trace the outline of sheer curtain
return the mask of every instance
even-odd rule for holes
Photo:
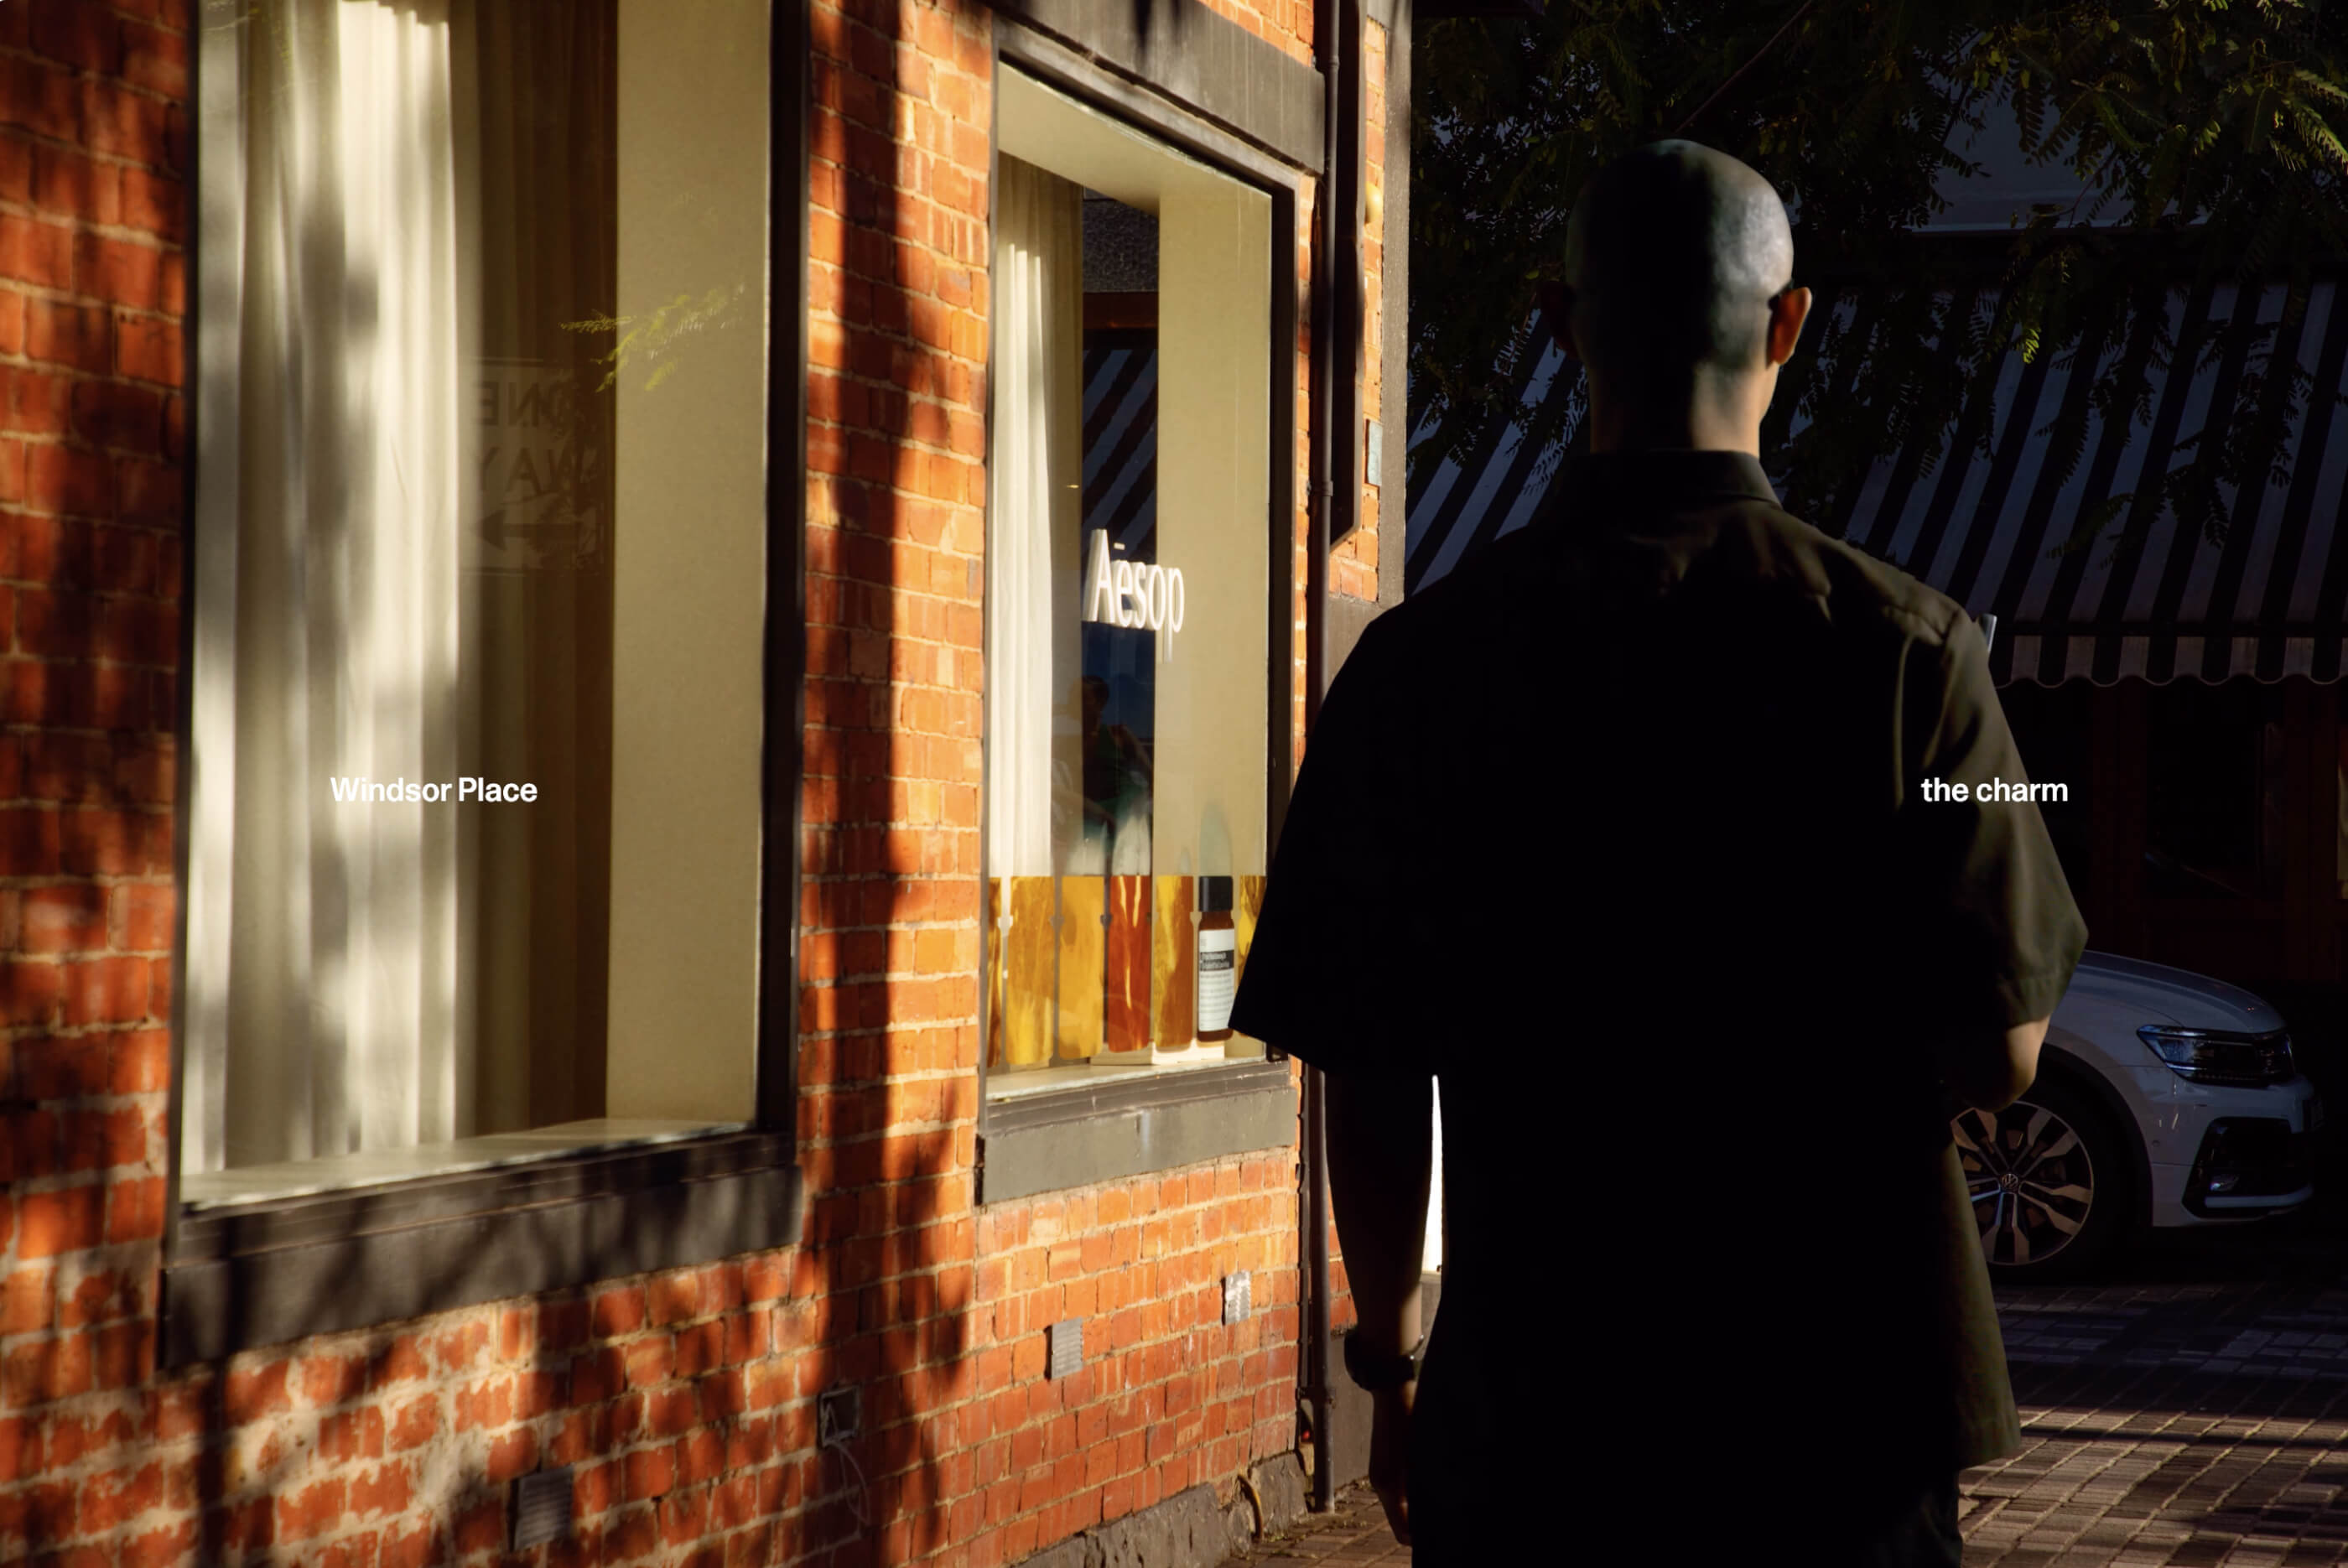
[[[997,877],[1048,876],[1059,869],[1054,856],[1056,818],[1072,840],[1082,805],[1075,695],[1082,463],[1082,191],[1076,183],[1006,155],[999,160],[996,196],[989,565],[990,665],[987,685],[989,869]]]
[[[458,146],[453,129],[449,0],[283,0],[255,16],[244,58],[245,168],[233,674],[234,779],[223,1073],[191,1078],[184,1169],[193,1171],[389,1149],[464,1136],[472,1130],[473,1037],[463,1008],[467,876],[452,807],[335,801],[334,778],[439,782],[458,777],[463,719],[459,664],[460,371],[470,347]]]
[[[996,930],[993,954],[990,1052],[1012,1067],[1038,1064],[1053,1055],[1058,903],[1062,850],[1082,841],[1083,813],[1077,612],[1082,473],[1082,189],[1073,182],[1006,155],[999,159],[995,191],[988,580],[986,864]]]

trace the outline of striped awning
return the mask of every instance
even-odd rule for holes
[[[2057,552],[2081,517],[2186,460],[2211,413],[2237,398],[2253,329],[2281,321],[2284,288],[2240,290],[2226,284],[2174,293],[2168,309],[2176,342],[2216,344],[2216,353],[2177,355],[2177,371],[2157,380],[2142,417],[2108,428],[2087,399],[2096,377],[2112,372],[2117,346],[2090,367],[2062,355],[2010,356],[1997,381],[1988,453],[1947,435],[1879,458],[1843,518],[1810,520],[1908,569],[1980,614],[1998,617],[1992,663],[1997,679],[2167,682],[2178,676],[2340,679],[2348,621],[2348,411],[2336,401],[2348,381],[2348,300],[2331,282],[2317,284],[2300,322],[2271,340],[2277,365],[2294,359],[2314,378],[2280,464],[2260,494],[2236,507],[2234,526],[2219,544],[2165,513],[2135,546],[2116,547],[2109,533],[2087,547]],[[1539,507],[1562,451],[1529,452],[1510,428],[1463,469],[1446,461],[1408,511],[1408,587],[1442,576],[1475,548],[1523,524]],[[2047,463],[2047,428],[2066,410],[2085,417],[2086,441],[2070,475]],[[1571,379],[1553,347],[1526,372],[1521,397],[1563,395]]]
[[[1157,373],[1155,331],[1093,330],[1085,335],[1083,418],[1084,463],[1083,526],[1087,536],[1093,529],[1107,528],[1114,544],[1132,560],[1155,560],[1155,489]]]

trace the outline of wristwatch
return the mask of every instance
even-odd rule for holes
[[[1366,1391],[1377,1392],[1396,1388],[1416,1379],[1426,1345],[1424,1334],[1408,1353],[1386,1356],[1375,1355],[1363,1348],[1359,1332],[1344,1335],[1343,1355],[1345,1370],[1354,1382]]]

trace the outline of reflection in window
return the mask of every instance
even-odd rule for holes
[[[763,277],[767,8],[753,0],[711,0],[686,14],[638,0],[289,0],[226,22],[205,46],[236,92],[235,138],[206,131],[206,205],[224,215],[199,264],[239,307],[200,397],[234,436],[207,459],[200,546],[231,568],[198,580],[191,947],[181,1195],[197,1202],[463,1165],[496,1139],[529,1135],[548,1148],[731,1121],[750,1109],[757,719],[738,695],[760,668],[764,356],[751,292]]]
[[[1145,567],[1157,560],[1158,359],[1158,222],[1155,215],[1089,189],[1082,192],[1083,316],[1082,538],[1107,531],[1115,561]],[[1087,622],[1080,627],[1081,671],[1077,707],[1082,760],[1083,829],[1067,870],[1106,869],[1111,876],[1146,876],[1151,872],[1151,750],[1155,731],[1157,641],[1107,624]]]
[[[1267,196],[1014,73],[1004,73],[994,215],[994,414],[990,435],[986,724],[987,1062],[993,1068],[1076,1070],[1262,1052],[1254,1042],[1223,1038],[1220,964],[1243,964],[1263,878],[1268,743],[1272,212]],[[990,1079],[990,1093],[1060,1081],[1048,1072]]]
[[[2155,897],[2225,899],[2280,897],[2283,779],[2281,691],[2276,686],[2240,679],[2212,686],[2188,677],[2153,689],[2148,705],[2148,845],[2146,857],[2146,892]]]

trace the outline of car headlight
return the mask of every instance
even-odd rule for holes
[[[2294,1071],[2289,1036],[2281,1031],[2260,1035],[2165,1026],[2144,1026],[2137,1031],[2149,1048],[2181,1077],[2199,1083],[2253,1087],[2279,1083],[2290,1078]]]

